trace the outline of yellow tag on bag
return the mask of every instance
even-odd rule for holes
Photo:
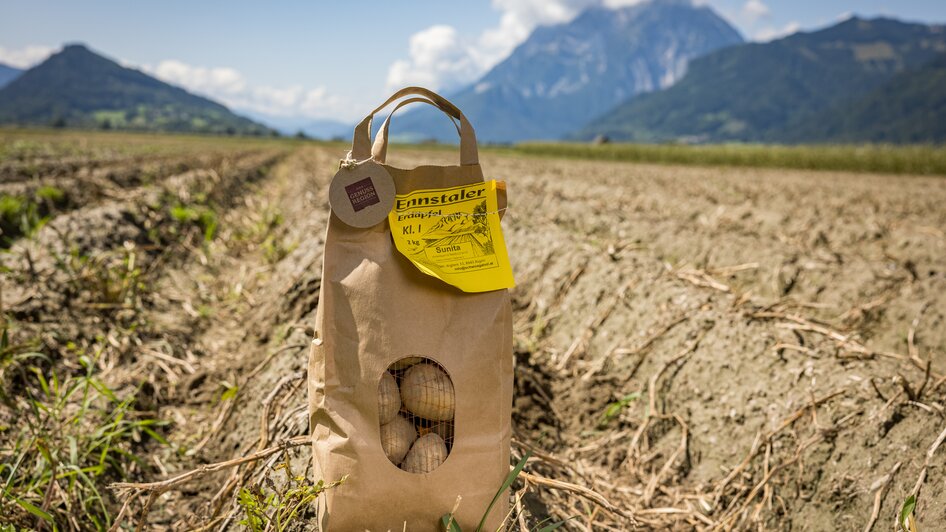
[[[494,180],[485,182],[442,189],[418,190],[395,197],[394,207],[388,217],[396,248],[422,272],[468,292],[481,292],[510,288],[515,285],[501,228],[496,188],[506,186]]]

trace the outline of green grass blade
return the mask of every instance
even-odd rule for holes
[[[162,436],[156,432],[146,426],[140,426],[141,430],[151,437],[153,439],[166,446],[170,446],[170,443]]]
[[[488,516],[495,504],[506,490],[510,487],[524,467],[531,456],[532,452],[528,451],[519,462],[507,476],[503,484],[494,496],[482,517],[482,518],[476,529],[476,532],[482,532],[485,523]]]
[[[563,526],[568,521],[576,517],[570,517],[570,518],[553,523],[545,526],[538,530],[537,532],[551,532]]]
[[[51,515],[40,508],[27,501],[19,498],[14,499],[18,505],[31,514],[42,519],[52,525],[54,521],[52,515]]]

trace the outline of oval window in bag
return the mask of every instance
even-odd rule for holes
[[[436,469],[448,456],[453,444],[454,433],[455,393],[452,381],[444,368],[432,359],[418,356],[409,356],[396,361],[382,374],[378,387],[378,405],[381,445],[385,454],[391,462],[405,471],[413,473],[429,473]]]

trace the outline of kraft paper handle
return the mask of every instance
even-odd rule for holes
[[[399,109],[413,103],[425,103],[433,106],[439,109],[446,114],[453,124],[457,131],[458,135],[461,135],[461,130],[455,119],[450,114],[447,110],[430,100],[422,97],[413,97],[399,102],[392,110],[383,123],[379,131],[376,135],[372,148],[372,158],[380,163],[385,163],[389,134],[388,136],[390,120]]]
[[[438,108],[448,116],[457,130],[458,134],[462,134],[460,128],[456,121],[447,110],[430,100],[422,97],[413,97],[401,101],[397,104],[385,120],[375,138],[372,148],[372,158],[376,161],[383,164],[385,162],[386,156],[389,125],[391,118],[399,109],[412,103],[426,103]],[[504,216],[507,205],[507,194],[505,185],[497,189],[497,198],[500,218],[501,220]]]
[[[469,122],[460,110],[450,102],[441,96],[427,89],[420,87],[406,87],[395,93],[363,119],[355,128],[352,146],[352,157],[356,160],[365,160],[372,156],[372,146],[370,133],[373,116],[396,100],[406,96],[421,96],[428,99],[450,116],[460,121],[460,153],[461,165],[473,165],[478,164],[478,154],[475,133]]]

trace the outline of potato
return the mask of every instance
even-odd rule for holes
[[[400,464],[417,438],[417,433],[412,423],[402,416],[396,415],[392,421],[380,427],[380,433],[382,448],[389,460],[396,465]]]
[[[446,446],[443,440],[439,435],[432,433],[428,433],[416,440],[401,464],[401,468],[407,472],[416,473],[428,473],[434,470],[441,465],[447,456],[447,451]]]
[[[383,425],[392,421],[400,409],[401,405],[400,393],[395,379],[389,372],[384,372],[379,383],[378,397],[379,405],[379,414],[380,424]]]
[[[403,358],[393,363],[389,368],[395,371],[405,369],[424,360],[424,357],[414,356]]]
[[[446,421],[453,418],[455,406],[455,394],[453,385],[447,374],[439,368],[429,364],[416,364],[408,369],[403,376],[400,388],[402,405],[413,414],[426,419],[436,421]]]
[[[438,435],[446,441],[452,441],[454,434],[454,427],[453,423],[443,422],[434,425],[430,430]]]

